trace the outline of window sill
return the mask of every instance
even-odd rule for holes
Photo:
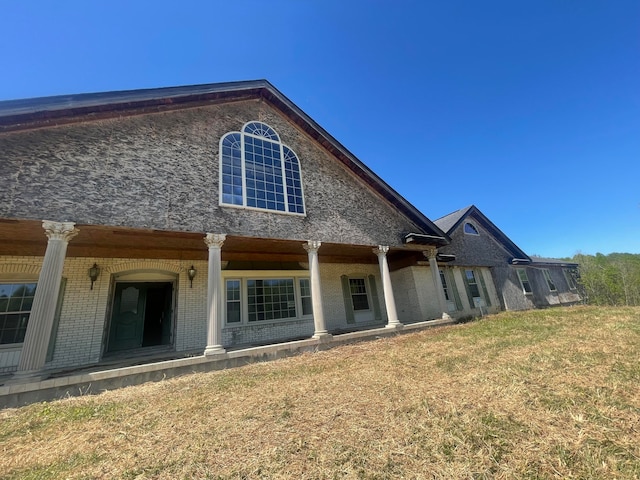
[[[252,207],[239,205],[227,204],[219,202],[219,207],[230,208],[235,209],[246,210],[264,213],[269,213],[296,217],[305,218],[307,213],[299,213],[282,211],[276,210],[264,209],[256,207]]]

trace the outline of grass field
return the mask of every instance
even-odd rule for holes
[[[362,479],[431,478],[558,478],[603,479],[640,477],[640,308],[576,307],[501,314],[466,324],[439,328],[226,371],[199,374],[108,392],[98,396],[75,398],[0,411],[0,475],[4,478],[48,479],[77,478],[171,479],[280,478]]]

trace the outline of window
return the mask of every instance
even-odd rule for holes
[[[231,280],[226,280],[227,314],[227,323],[239,323],[241,320],[241,284],[240,280],[235,279]]]
[[[543,269],[542,272],[547,284],[550,291],[557,291],[557,289],[554,283],[551,279],[550,273],[548,269]]]
[[[302,310],[302,315],[308,315],[312,314],[312,304],[310,283],[310,279],[299,279],[300,290],[300,294]]]
[[[449,291],[446,280],[445,275],[443,270],[439,270],[439,274],[441,279],[442,287],[443,285],[444,294],[445,298],[448,302],[452,300],[450,297]]]
[[[574,276],[574,272],[571,270],[563,270],[564,275],[568,285],[571,290],[576,290],[577,288],[576,282]]]
[[[349,285],[353,307],[353,311],[365,310],[369,310],[369,304],[367,294],[365,279],[363,278],[349,278]]]
[[[464,277],[466,282],[466,288],[471,308],[476,308],[486,306],[491,306],[491,302],[485,281],[481,270],[477,269],[475,270],[469,269],[465,271]]]
[[[295,153],[281,142],[276,132],[266,124],[254,121],[246,124],[240,132],[231,132],[222,137],[220,144],[220,204],[297,214],[305,213],[299,161]]]
[[[472,224],[467,222],[467,223],[464,224],[464,233],[466,234],[475,235],[479,235],[479,232],[476,227]]]
[[[263,279],[259,280],[247,280],[248,310],[248,321],[251,322],[267,320],[272,320],[296,317],[295,300],[293,279]]]
[[[439,269],[439,273],[447,306],[447,310],[451,312],[458,310],[459,298],[455,285],[455,281],[452,281],[450,286],[447,280],[447,275],[443,269]]]
[[[469,290],[470,294],[474,300],[474,302],[476,298],[481,298],[479,287],[473,270],[465,270],[465,276]]]
[[[230,326],[259,322],[284,320],[298,318],[312,314],[312,307],[310,282],[308,278],[292,278],[225,278],[226,323]]]
[[[5,283],[0,285],[0,344],[4,344],[23,343],[36,288],[36,283]]]
[[[532,293],[532,289],[529,281],[527,273],[525,269],[517,269],[516,271],[524,293],[526,294],[530,294]]]

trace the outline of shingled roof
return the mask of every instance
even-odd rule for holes
[[[519,260],[524,260],[527,264],[531,261],[530,257],[522,250],[479,210],[475,205],[471,205],[444,216],[433,222],[448,235],[451,235],[467,218],[471,216],[498,241],[502,244],[507,251],[512,255],[512,259]]]

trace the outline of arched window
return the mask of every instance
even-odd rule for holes
[[[464,233],[467,234],[475,235],[479,235],[479,233],[476,227],[472,224],[467,222],[467,223],[464,224]]]
[[[244,125],[241,132],[231,132],[223,136],[220,142],[220,182],[221,186],[220,197],[220,204],[300,214],[305,213],[299,160],[295,153],[280,141],[279,137],[273,129],[264,123],[253,121]]]

